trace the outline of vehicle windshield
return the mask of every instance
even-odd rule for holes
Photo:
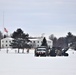
[[[46,51],[46,49],[37,49],[37,51]]]

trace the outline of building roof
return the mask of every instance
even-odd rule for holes
[[[34,41],[38,40],[42,40],[44,38],[42,37],[43,38],[38,38],[30,39],[28,40]],[[53,41],[51,40],[46,38],[47,41]]]
[[[41,39],[39,39],[28,39],[32,41],[39,40]]]
[[[13,40],[13,38],[9,37],[5,37],[7,38],[3,38],[2,40],[9,39],[9,40]]]

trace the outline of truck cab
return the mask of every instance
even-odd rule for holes
[[[34,54],[35,52],[35,56],[47,56],[48,54],[48,48],[45,46],[41,46],[36,48]]]

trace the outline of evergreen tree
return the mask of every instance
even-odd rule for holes
[[[48,46],[47,43],[47,41],[45,37],[44,36],[41,46]]]
[[[31,44],[27,44],[29,43],[24,39],[18,38],[19,39],[14,39],[11,44],[12,48],[18,48],[18,52],[19,54],[19,49],[23,49],[23,52],[21,53],[24,53],[24,48],[29,48],[30,49],[31,48]]]
[[[67,42],[65,37],[60,37],[59,39],[58,37],[57,43],[57,47],[65,48],[68,47]]]
[[[29,35],[24,33],[21,29],[17,29],[17,31],[16,31],[12,34],[12,38],[14,38],[13,42],[11,44],[12,48],[18,48],[18,52],[19,54],[19,49],[23,49],[23,54],[24,52],[24,48],[31,48],[31,44],[27,44],[30,42],[29,37]]]
[[[23,29],[18,28],[20,29],[18,29],[15,31],[13,33],[11,37],[16,39],[17,38],[29,39],[28,38],[29,35],[24,33],[22,30]]]
[[[66,36],[68,44],[73,42],[74,37],[71,32],[68,32],[68,35]]]

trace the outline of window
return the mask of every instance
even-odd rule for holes
[[[7,47],[7,44],[6,45]]]
[[[32,42],[35,43],[35,41]]]
[[[7,45],[10,46],[10,45],[11,44]]]
[[[39,41],[38,42],[39,44]]]
[[[48,43],[51,43],[51,41],[48,41]]]
[[[3,40],[2,42],[4,42]]]
[[[7,42],[7,41],[6,40],[6,42]]]
[[[11,43],[11,41],[8,42]]]
[[[37,45],[38,47],[40,46],[38,45]]]
[[[4,48],[4,45],[2,43],[2,48]]]

